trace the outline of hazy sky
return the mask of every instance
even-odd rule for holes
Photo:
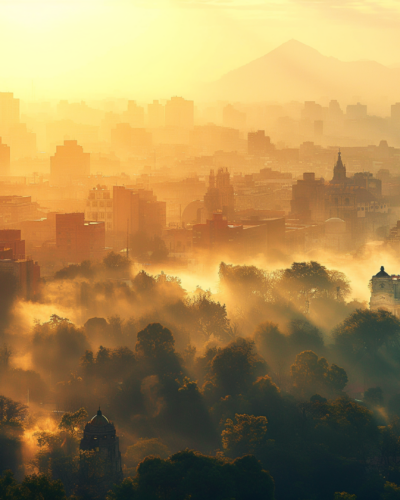
[[[0,91],[11,91],[23,98],[65,97],[70,98],[113,95],[135,98],[163,98],[175,94],[190,96],[189,85],[194,82],[211,81],[228,71],[263,55],[289,39],[294,38],[315,48],[325,55],[330,55],[343,60],[373,59],[388,65],[400,65],[400,41],[400,0],[361,1],[343,0],[284,0],[280,1],[234,0],[0,0],[0,38],[2,50],[0,69]]]

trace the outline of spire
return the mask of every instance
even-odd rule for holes
[[[342,161],[341,156],[341,152],[339,148],[338,154],[338,158],[336,163],[334,167],[334,173],[332,181],[334,183],[344,183],[346,180],[346,168]]]
[[[97,412],[97,416],[102,416],[102,412],[101,411],[100,406],[99,404],[99,408]]]

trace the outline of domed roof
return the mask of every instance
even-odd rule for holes
[[[380,270],[381,271],[374,276],[376,278],[390,278],[390,276],[385,272],[384,267],[385,266],[381,266]]]
[[[325,221],[325,229],[327,233],[344,233],[346,230],[346,222],[343,220],[339,218],[330,218]]]
[[[104,416],[99,408],[96,415],[90,420],[90,424],[97,426],[102,426],[106,425],[110,423],[108,419]]]

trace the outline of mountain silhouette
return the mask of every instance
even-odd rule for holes
[[[355,95],[362,100],[377,100],[384,96],[393,101],[400,101],[400,69],[387,67],[374,61],[364,61],[344,62],[332,57],[325,56],[313,48],[295,40],[290,40],[263,56],[226,74],[219,80],[210,84],[207,90],[208,96],[217,99],[247,101],[264,101],[315,100],[323,96],[335,99],[354,100]]]

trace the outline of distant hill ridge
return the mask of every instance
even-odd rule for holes
[[[327,96],[332,99],[353,100],[356,95],[362,100],[376,100],[386,97],[393,102],[400,101],[400,69],[387,67],[374,61],[365,61],[343,62],[336,58],[325,56],[313,48],[295,40],[290,40],[263,56],[227,73],[219,80],[208,85],[206,91],[209,97],[218,99],[248,101],[260,101],[315,100],[323,96]]]

